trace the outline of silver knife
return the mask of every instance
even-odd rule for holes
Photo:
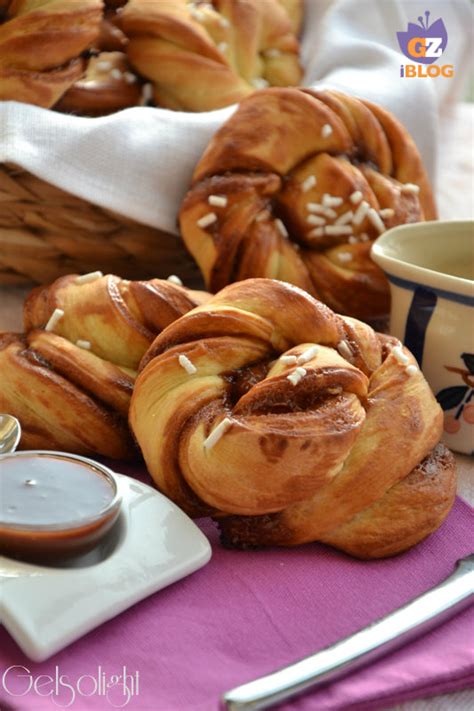
[[[474,600],[474,554],[457,562],[455,571],[441,583],[385,617],[333,645],[275,672],[235,688],[225,693],[222,698],[222,708],[231,711],[254,711],[267,708],[315,686],[331,682],[380,657],[440,624],[469,606]]]

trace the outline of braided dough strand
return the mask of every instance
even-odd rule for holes
[[[339,312],[367,320],[386,317],[389,307],[389,287],[383,272],[370,259],[371,243],[385,230],[395,225],[434,218],[436,214],[430,186],[414,142],[398,121],[384,110],[369,103],[336,92],[282,88],[264,90],[244,100],[237,110],[215,134],[195,169],[192,186],[183,202],[180,213],[180,226],[185,243],[199,265],[210,290],[217,291],[230,282],[253,277],[264,277],[284,280],[303,288]],[[210,222],[211,204],[217,195],[221,200]]]
[[[190,111],[206,111],[236,103],[263,86],[297,85],[300,81],[302,74],[298,59],[299,45],[295,35],[295,29],[299,22],[299,1],[290,2],[287,8],[277,0],[216,0],[212,2],[188,2],[184,0],[161,0],[155,3],[148,0],[129,0],[120,17],[120,26],[129,39],[127,54],[130,62],[140,74],[153,82],[155,103],[171,109]]]
[[[219,522],[226,540],[234,545],[289,545],[320,540],[362,556],[386,555],[410,546],[438,526],[454,498],[454,465],[445,449],[432,454],[442,432],[442,412],[411,355],[396,339],[376,334],[370,327],[354,319],[340,317],[297,287],[278,281],[250,279],[229,286],[170,325],[156,339],[142,361],[130,408],[130,423],[151,474],[160,489],[193,516],[212,514]],[[427,456],[433,476],[428,485],[417,469],[415,492],[418,507],[437,501],[436,515],[418,514],[406,504],[412,474]],[[376,524],[384,517],[385,510],[400,509],[400,526]],[[374,531],[371,538],[358,522],[361,516]],[[183,369],[183,361],[193,365]]]
[[[18,416],[22,425],[21,447],[64,450],[84,454],[98,454],[124,459],[134,458],[136,450],[127,426],[128,408],[139,362],[156,335],[174,320],[202,302],[208,295],[190,291],[169,281],[130,282],[111,275],[93,274],[81,276],[73,275],[60,278],[50,286],[35,288],[27,299],[24,308],[25,334],[3,334],[0,338],[0,409]]]
[[[60,98],[83,74],[86,62],[80,55],[93,45],[99,35],[103,6],[102,0],[13,0],[8,7],[6,19],[0,26],[0,99],[15,99],[48,108],[54,105]]]

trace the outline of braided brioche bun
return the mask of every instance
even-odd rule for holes
[[[412,355],[395,339],[377,333],[360,321],[338,315],[295,286],[274,280],[250,279],[229,286],[167,327],[156,339],[142,360],[131,403],[129,422],[157,487],[192,516],[212,515],[219,523],[226,542],[241,548],[250,545],[293,545],[314,541],[324,542],[360,557],[379,557],[395,554],[417,543],[438,527],[450,509],[455,495],[455,467],[452,455],[439,442],[442,431],[442,412]]]
[[[89,116],[99,116],[140,104],[142,96],[142,90],[135,75],[131,72],[124,53],[117,51],[103,52],[89,59],[84,76],[75,83],[62,97],[55,107],[59,111]]]
[[[103,8],[102,0],[12,0],[6,9],[6,17],[0,27],[0,100],[12,99],[48,108],[54,105],[70,86],[81,77],[85,69],[85,61],[81,56],[83,52],[92,46],[98,37]]]
[[[21,448],[64,450],[86,455],[97,454],[120,459],[130,459],[137,455],[127,424],[128,407],[139,361],[157,334],[174,320],[203,301],[207,295],[201,292],[194,292],[169,281],[156,279],[146,282],[131,282],[112,275],[102,276],[98,273],[81,277],[74,275],[62,277],[49,286],[35,288],[25,302],[24,319],[25,334],[0,334],[0,410],[15,415],[22,424]]]
[[[401,124],[384,109],[338,92],[282,88],[261,91],[244,100],[226,123],[216,132],[195,169],[191,188],[185,198],[180,211],[181,232],[187,247],[199,265],[209,289],[216,292],[230,282],[251,277],[279,278],[301,287],[339,312],[367,320],[385,318],[389,309],[389,287],[383,272],[370,258],[371,243],[383,230],[398,224],[434,219],[436,211],[430,185],[415,143]]]
[[[301,19],[301,0],[215,0],[211,2],[189,2],[182,0],[129,0],[120,15],[119,24],[129,39],[127,54],[132,66],[153,84],[155,104],[172,109],[187,111],[207,111],[236,103],[263,86],[273,85],[278,86],[297,85],[303,76],[298,58],[299,46],[296,35]]]

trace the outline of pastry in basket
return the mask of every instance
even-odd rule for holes
[[[451,508],[455,495],[455,467],[453,455],[440,443],[443,419],[441,410],[412,355],[394,338],[376,333],[369,326],[352,318],[339,316],[299,288],[277,280],[249,279],[229,286],[167,327],[156,339],[142,360],[130,407],[130,424],[157,487],[193,516],[210,514],[219,522],[225,542],[233,546],[276,545],[290,546],[313,541],[324,542],[361,558],[382,557],[398,553],[419,542],[438,527]]]
[[[60,278],[50,286],[35,288],[24,304],[24,334],[0,334],[0,411],[17,416],[22,424],[22,448],[39,448],[70,451],[81,454],[99,454],[116,458],[129,459],[135,455],[135,448],[127,426],[128,407],[139,361],[157,334],[174,320],[203,301],[207,295],[202,292],[193,292],[171,281],[158,280],[130,282],[111,275],[95,273],[81,276],[72,275]]]
[[[192,186],[180,209],[180,226],[185,243],[199,265],[210,290],[215,292],[231,282],[250,277],[270,277],[290,282],[303,288],[338,312],[364,319],[382,319],[389,310],[389,287],[381,269],[370,260],[371,243],[383,231],[397,224],[434,219],[436,215],[431,189],[416,146],[404,127],[388,112],[374,104],[332,91],[280,88],[261,91],[244,100],[234,114],[215,134],[195,169]]]
[[[172,109],[190,111],[206,111],[226,106],[239,101],[259,88],[270,85],[279,86],[297,85],[301,81],[302,73],[298,58],[299,44],[296,36],[301,19],[301,0],[215,0],[211,2],[189,2],[185,0],[129,0],[120,16],[120,26],[129,39],[127,53],[132,66],[144,77],[152,83],[155,104]]]
[[[47,107],[53,106],[69,87],[81,77],[85,68],[85,60],[81,55],[98,39],[103,7],[102,0],[12,0],[9,4],[3,22],[0,26],[0,100],[12,99]]]
[[[54,108],[61,111],[89,116],[99,116],[140,104],[142,97],[142,88],[127,62],[126,55],[118,50],[111,52],[102,52],[96,56],[91,56],[88,61],[87,68],[83,77],[76,82],[63,96]]]
[[[105,13],[100,25],[100,34],[92,49],[83,75],[68,90],[53,108],[64,112],[90,116],[101,116],[129,107],[141,105],[143,101],[143,85],[128,62],[125,52],[128,41],[125,35],[116,24],[118,6],[106,4]]]

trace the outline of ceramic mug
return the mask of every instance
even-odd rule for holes
[[[372,247],[372,258],[384,271],[390,283],[391,297],[390,333],[400,339],[414,355],[444,412],[444,441],[453,450],[474,455],[474,223],[470,221],[441,221],[410,224],[392,228],[378,238]]]

